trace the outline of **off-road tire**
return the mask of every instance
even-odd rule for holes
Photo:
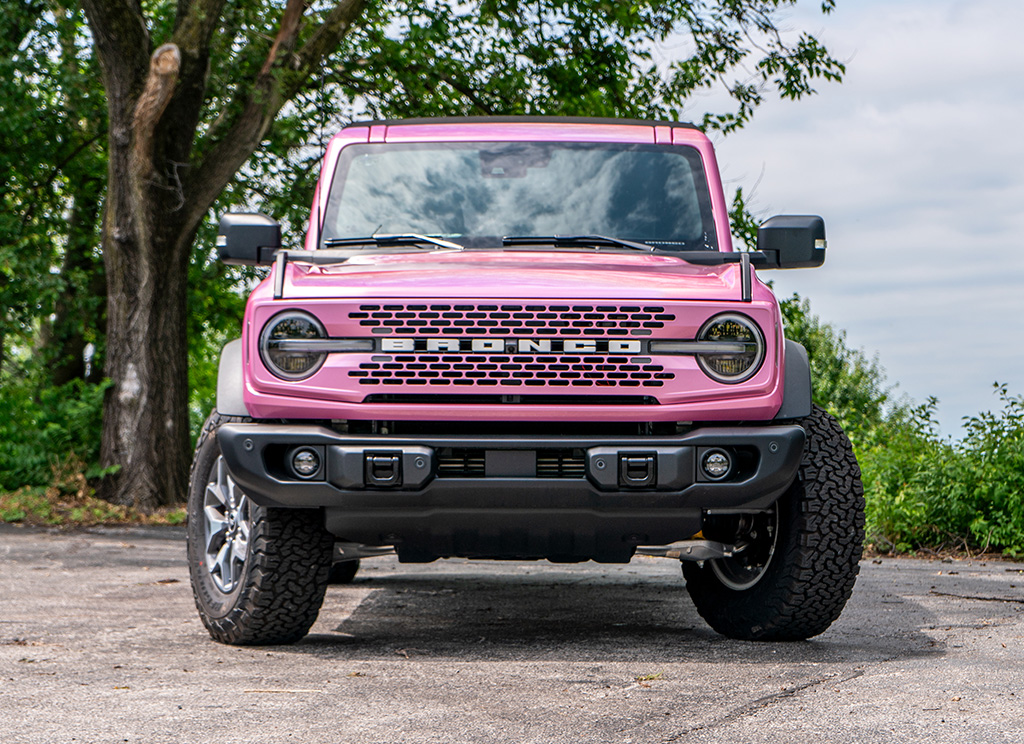
[[[306,635],[316,619],[323,601],[331,565],[333,538],[324,528],[320,510],[271,509],[251,504],[248,552],[236,586],[227,593],[218,587],[205,564],[204,533],[204,501],[206,488],[221,453],[215,434],[221,424],[247,422],[243,417],[223,416],[214,411],[207,420],[198,441],[190,475],[188,506],[188,559],[195,602],[203,623],[214,640],[231,645],[268,645],[293,643]]]
[[[864,500],[859,468],[849,440],[833,417],[815,405],[810,415],[800,421],[808,436],[797,479],[777,503],[778,526],[775,549],[757,582],[739,591],[724,584],[710,562],[682,564],[688,590],[700,614],[716,632],[732,638],[747,640],[803,640],[822,633],[838,618],[852,592],[859,569],[864,533]]]

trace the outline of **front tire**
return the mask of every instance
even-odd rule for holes
[[[201,619],[214,640],[231,645],[263,645],[292,643],[305,636],[315,621],[323,601],[331,564],[333,538],[325,531],[319,511],[264,508],[252,502],[231,477],[216,439],[216,430],[224,423],[245,421],[238,417],[220,416],[215,410],[206,422],[196,448],[189,485],[187,543],[192,589]]]
[[[744,547],[732,557],[682,565],[687,587],[700,615],[719,633],[732,638],[746,640],[803,640],[822,633],[838,618],[850,596],[858,573],[864,535],[864,500],[859,468],[848,438],[833,417],[815,405],[810,416],[800,420],[808,436],[797,478],[769,512],[738,517],[707,517],[704,528],[704,537]]]

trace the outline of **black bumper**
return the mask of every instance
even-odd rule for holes
[[[682,435],[658,437],[408,437],[343,435],[318,425],[224,424],[216,434],[231,475],[254,501],[268,507],[325,508],[327,528],[341,539],[372,545],[395,545],[402,560],[428,560],[442,556],[628,560],[637,545],[662,545],[690,537],[701,529],[702,514],[754,511],[770,506],[795,479],[806,435],[797,425],[707,427]],[[716,481],[703,472],[700,462],[712,450],[724,451],[733,460],[729,474]],[[314,453],[321,467],[307,478],[298,476],[290,463],[299,449]]]

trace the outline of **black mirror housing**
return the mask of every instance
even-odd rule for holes
[[[220,219],[217,243],[219,259],[228,265],[268,265],[273,263],[273,254],[281,248],[281,225],[269,217],[259,213],[227,213]]]
[[[824,220],[820,216],[804,215],[784,215],[770,218],[759,227],[757,241],[757,250],[766,254],[768,261],[766,268],[811,268],[821,266],[825,259],[826,241]]]

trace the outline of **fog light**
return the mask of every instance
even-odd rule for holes
[[[320,455],[314,449],[306,447],[297,450],[292,454],[291,465],[293,470],[296,475],[301,478],[312,478],[319,472],[321,465]]]
[[[732,459],[727,451],[720,449],[713,449],[706,452],[702,459],[701,464],[704,475],[711,480],[720,480],[728,476],[732,468]]]

